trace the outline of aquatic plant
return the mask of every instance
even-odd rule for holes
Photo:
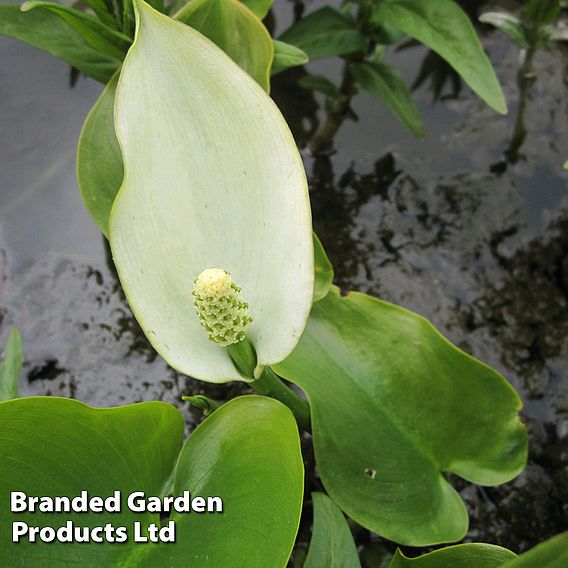
[[[359,565],[344,513],[359,524],[403,546],[425,546],[462,540],[469,524],[465,504],[446,476],[449,472],[479,485],[498,485],[516,477],[526,463],[527,435],[519,416],[522,401],[502,375],[452,345],[422,316],[362,293],[343,294],[332,284],[333,270],[312,228],[307,186],[301,158],[286,123],[266,91],[267,57],[262,65],[228,33],[223,17],[261,31],[262,24],[241,4],[219,0],[191,3],[171,18],[158,6],[135,0],[133,11],[114,13],[108,3],[88,2],[99,18],[59,5],[33,1],[25,7],[43,21],[62,18],[79,39],[100,57],[80,66],[110,82],[85,123],[79,147],[78,174],[87,207],[110,243],[119,278],[134,315],[157,352],[177,371],[208,382],[243,381],[259,394],[236,398],[219,407],[203,398],[194,401],[210,414],[184,443],[182,415],[174,407],[157,401],[110,409],[93,409],[77,401],[51,397],[14,398],[0,403],[1,503],[12,490],[45,497],[142,492],[154,496],[221,495],[227,506],[222,515],[190,515],[172,512],[160,519],[159,511],[75,514],[55,520],[48,511],[0,514],[0,564],[38,567],[69,563],[111,566],[286,566],[294,545],[302,509],[304,478],[300,439],[310,439],[324,492],[313,495],[315,527],[304,566],[345,566]],[[411,561],[398,551],[389,564],[393,568],[415,563],[430,566],[559,566],[566,557],[566,536],[559,536],[521,557],[498,547],[476,544],[447,548]],[[177,542],[126,542],[47,543],[66,522],[92,530],[106,524],[149,535],[164,527],[177,526]],[[389,22],[427,42],[440,42],[439,23],[413,0],[387,0],[378,4],[369,21]],[[485,59],[466,57],[468,82],[501,111],[500,90]],[[3,368],[13,386],[19,367],[12,362],[19,349],[11,340]],[[362,59],[353,73],[359,79],[375,67]],[[50,526],[54,532],[37,530],[40,542],[30,542],[31,526]],[[15,522],[22,531],[23,542],[11,542]],[[431,3],[458,15],[450,1]],[[253,2],[251,8],[266,13],[269,3]],[[456,50],[437,47],[451,59]]]

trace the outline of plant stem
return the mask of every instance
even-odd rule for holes
[[[259,394],[273,398],[285,404],[293,413],[300,427],[307,432],[311,432],[310,421],[310,411],[308,403],[282,382],[282,381],[269,367],[265,367],[260,377],[256,380],[250,383],[250,386]]]

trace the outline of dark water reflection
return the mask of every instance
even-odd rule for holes
[[[322,100],[290,85],[296,71],[275,80],[273,94],[288,120],[302,149],[309,180],[315,226],[335,266],[338,284],[345,288],[368,291],[426,315],[457,345],[499,369],[522,394],[531,438],[530,465],[516,481],[498,488],[478,488],[458,481],[472,514],[469,540],[491,541],[520,551],[568,527],[568,187],[562,165],[568,157],[566,86],[566,53],[560,46],[536,55],[536,81],[528,92],[524,120],[526,135],[513,161],[508,155],[518,106],[518,51],[494,33],[484,39],[507,93],[511,114],[503,118],[486,108],[425,49],[410,45],[389,57],[417,87],[415,93],[429,133],[425,141],[413,140],[386,110],[365,94],[354,98],[352,106],[359,122],[346,121],[336,137],[334,154],[315,156],[305,149],[324,116]],[[74,149],[81,123],[101,88],[90,81],[80,80],[74,92],[69,92],[66,66],[14,41],[1,39],[3,57],[0,120],[9,136],[2,136],[0,158],[2,182],[0,216],[0,339],[4,339],[10,325],[16,323],[23,332],[26,360],[23,393],[72,396],[99,407],[160,398],[182,407],[190,424],[200,419],[179,402],[179,394],[204,393],[216,399],[235,395],[241,386],[220,387],[194,381],[173,372],[151,350],[126,306],[102,241],[82,207],[74,179]],[[315,63],[309,69],[338,78],[342,68],[334,62]]]

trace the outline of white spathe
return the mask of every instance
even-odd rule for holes
[[[226,350],[210,341],[195,312],[192,294],[193,281],[205,269],[216,266],[230,273],[248,303],[253,322],[246,333],[257,351],[259,367],[280,362],[291,352],[302,334],[311,306],[314,283],[312,229],[306,177],[298,150],[282,115],[267,94],[221,50],[198,32],[161,14],[137,0],[137,35],[123,66],[117,90],[115,109],[115,126],[125,165],[124,182],[112,210],[110,221],[110,241],[114,260],[128,301],[146,336],[161,356],[176,370],[206,381],[244,380],[235,368]]]

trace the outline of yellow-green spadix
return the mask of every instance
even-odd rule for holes
[[[280,362],[293,350],[303,330],[311,307],[314,283],[311,219],[305,174],[294,140],[277,107],[263,90],[221,50],[196,31],[153,10],[141,0],[136,0],[137,24],[136,37],[123,66],[117,90],[115,109],[115,128],[123,156],[125,177],[110,217],[110,243],[120,279],[131,308],[151,343],[167,362],[177,370],[200,379],[216,382],[242,379],[224,347],[210,340],[195,311],[193,286],[200,273],[213,267],[231,275],[248,303],[246,335],[255,348],[259,367]]]

